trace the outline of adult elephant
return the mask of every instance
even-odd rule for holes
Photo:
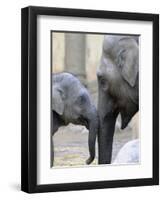
[[[85,163],[89,164],[94,160],[95,154],[95,145],[96,137],[98,133],[99,123],[98,117],[97,110],[91,101],[91,99],[88,91],[87,90],[80,82],[75,76],[69,73],[60,73],[56,74],[53,74],[52,77],[52,136],[57,131],[59,127],[67,125],[70,123],[81,125],[83,125],[89,130],[89,134],[88,143],[90,156]],[[51,167],[53,164],[54,154],[53,149],[54,151],[52,139],[51,140]]]
[[[121,129],[124,129],[128,124],[139,108],[139,56],[138,37],[134,36],[126,36],[108,35],[104,37],[103,48],[100,66],[97,72],[98,82],[99,95],[98,102],[98,107],[100,123],[99,144],[99,164],[107,164],[111,163],[112,149],[113,139],[116,120],[119,113],[121,116]]]

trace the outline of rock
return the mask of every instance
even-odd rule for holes
[[[137,139],[126,143],[120,150],[113,163],[114,164],[125,164],[129,163],[134,164],[139,162],[140,153],[139,146],[139,140]]]

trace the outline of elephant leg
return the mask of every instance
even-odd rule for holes
[[[53,138],[51,137],[50,141],[51,139],[51,146],[50,151],[51,149],[50,158],[50,166],[53,167],[54,155],[54,149]]]
[[[59,127],[59,121],[55,113],[55,112],[52,111],[51,118],[51,129],[50,144],[50,166],[53,167],[54,157],[54,149],[53,136],[58,129]]]
[[[100,131],[98,136],[99,152],[99,164],[109,164],[111,163],[112,153],[112,149],[113,139],[115,127],[116,120],[118,113],[113,113],[108,115],[107,115],[103,118],[105,119],[100,119]]]
[[[54,146],[53,141],[54,127],[55,126],[54,123],[54,115],[52,111],[51,118],[51,128],[50,143],[51,143],[50,146],[50,166],[53,167],[54,155]]]

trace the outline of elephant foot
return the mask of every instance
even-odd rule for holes
[[[110,160],[103,159],[105,160],[99,160],[99,164],[111,164],[111,160],[109,159]]]

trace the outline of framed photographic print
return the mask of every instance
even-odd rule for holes
[[[154,185],[159,185],[159,16],[155,14],[133,13],[91,10],[39,7],[30,6],[22,9],[21,35],[22,35],[21,61],[22,71],[22,106],[21,147],[22,151],[21,158],[21,187],[23,191],[30,193],[75,190]]]

